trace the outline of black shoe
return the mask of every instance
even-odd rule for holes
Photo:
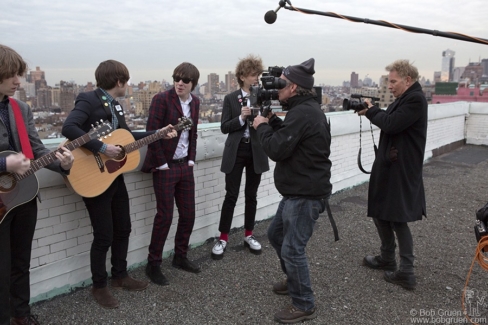
[[[167,279],[162,273],[160,267],[161,266],[148,264],[147,263],[145,272],[152,282],[160,286],[169,285],[169,281]]]
[[[380,257],[382,256],[366,256],[363,260],[362,266],[363,265],[373,269],[377,269],[391,271],[396,271],[397,267],[396,262],[395,260],[391,261],[385,261]]]
[[[35,315],[31,315],[22,317],[18,318],[14,318],[16,317],[10,319],[10,325],[40,325],[39,321],[37,320],[37,316]]]
[[[200,268],[185,257],[179,257],[175,255],[172,262],[172,266],[192,273],[199,273],[201,272]]]
[[[416,278],[414,274],[406,273],[399,271],[392,272],[390,271],[385,271],[384,275],[384,279],[388,282],[395,284],[397,284],[408,290],[414,290],[416,286]]]

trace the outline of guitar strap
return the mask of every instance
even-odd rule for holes
[[[113,115],[107,98],[103,92],[98,87],[95,92],[100,101],[102,106],[104,109],[107,116],[107,120],[113,124]],[[130,130],[126,123],[124,113],[122,108],[118,101],[115,100],[113,101],[114,111],[116,114],[116,119],[117,117],[119,127],[123,128],[129,131]],[[94,157],[100,170],[100,172],[104,172],[105,170],[102,158],[100,157],[99,153],[94,153]]]
[[[9,97],[9,101],[13,111],[17,128],[19,138],[21,146],[21,150],[25,156],[29,159],[34,159],[34,157],[32,149],[23,118],[18,104],[14,98]]]
[[[130,131],[130,130],[125,120],[125,117],[124,112],[121,105],[119,104],[117,100],[114,100],[113,103],[115,113],[120,127]],[[95,91],[95,92],[100,100],[103,107],[106,113],[107,117],[108,120],[112,122],[113,118],[112,112],[110,108],[110,104],[107,99],[107,98],[102,91],[98,88]]]

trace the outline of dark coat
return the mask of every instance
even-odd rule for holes
[[[70,140],[73,140],[78,138],[89,132],[93,125],[101,121],[112,121],[112,114],[108,115],[107,114],[102,102],[95,91],[93,91],[80,93],[75,100],[75,106],[68,116],[63,125],[62,132],[63,135]],[[95,153],[98,153],[103,144],[103,142],[97,139],[95,139],[88,142],[82,146]],[[134,136],[135,140],[138,140],[154,133],[155,132],[133,132],[125,125],[126,129]],[[121,128],[120,123],[118,128]]]
[[[221,132],[228,135],[223,152],[221,167],[221,171],[226,174],[232,172],[236,159],[238,147],[245,130],[247,123],[247,119],[242,127],[239,120],[242,106],[239,100],[238,96],[242,94],[241,88],[225,96],[224,99],[221,121]],[[263,150],[255,129],[251,127],[249,129],[250,134],[254,169],[255,173],[261,174],[269,170],[268,158]]]
[[[299,197],[311,199],[318,199],[327,198],[331,195],[332,187],[330,180],[331,174],[330,147],[331,141],[330,126],[314,96],[294,96],[288,99],[289,110],[284,121],[274,116],[270,119],[269,124],[262,123],[257,127],[257,132],[264,150],[270,159],[276,162],[274,174],[275,185],[279,193],[286,197]]]
[[[28,104],[18,100],[16,101],[20,109],[32,149],[34,156],[34,160],[52,152],[45,147],[41,140],[35,127],[35,124],[32,112]],[[21,146],[14,114],[11,106],[9,102],[8,106],[10,127],[15,148],[13,149],[17,152],[20,152]],[[5,151],[9,150],[9,142],[7,129],[3,121],[0,118],[0,134],[4,136],[0,136],[0,151]],[[60,162],[57,160],[45,167],[48,169],[65,175],[70,172],[63,171],[60,167]],[[11,101],[15,99],[11,98],[8,100]]]
[[[180,100],[174,88],[169,89],[171,90],[159,93],[153,97],[149,111],[149,115],[146,128],[148,130],[156,130],[171,124],[175,126],[178,124],[178,119],[184,116]],[[159,140],[148,145],[148,149],[146,155],[144,163],[141,169],[142,172],[152,172],[156,168],[165,164],[172,160],[182,132],[178,132],[178,136],[168,140]],[[190,104],[190,117],[193,121],[193,125],[189,132],[189,137],[188,160],[195,161],[196,157],[197,135],[197,128],[199,116],[199,109],[200,101],[197,96],[190,94],[192,97]]]
[[[428,117],[428,105],[419,83],[417,82],[410,87],[384,111],[375,106],[367,111],[366,116],[372,123],[381,129],[379,145],[375,160],[372,167],[369,186],[368,207],[368,216],[387,221],[398,222],[409,222],[419,220],[426,215],[426,205],[422,174],[426,141]],[[390,159],[390,150],[392,146],[398,150],[396,162]]]

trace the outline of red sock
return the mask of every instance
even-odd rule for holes
[[[245,230],[245,237],[247,237],[253,235],[253,231],[251,230]]]
[[[228,234],[226,233],[221,233],[220,238],[218,239],[223,240],[227,242],[228,242]]]

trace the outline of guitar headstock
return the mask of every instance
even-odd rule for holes
[[[100,122],[96,122],[96,126],[92,124],[92,128],[88,133],[89,136],[91,140],[100,138],[109,134],[112,129],[112,128],[109,122],[100,120]]]
[[[188,117],[182,117],[177,120],[179,121],[178,123],[174,128],[178,131],[184,131],[189,130],[191,129],[193,125],[193,121]]]

